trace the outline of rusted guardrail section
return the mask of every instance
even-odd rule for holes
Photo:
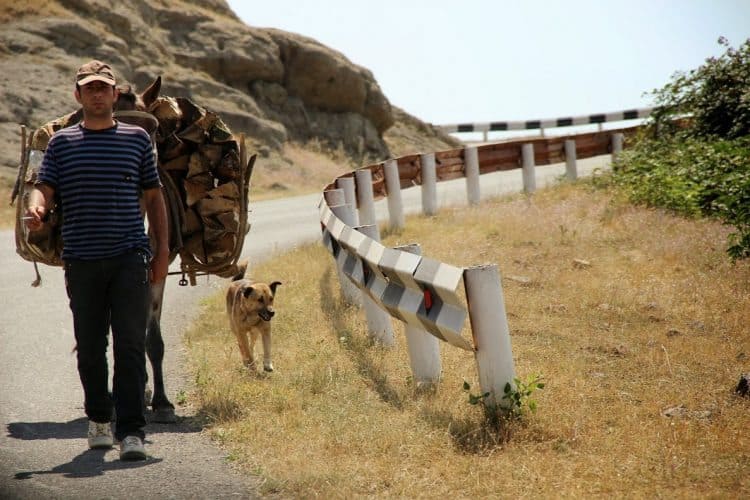
[[[500,171],[512,170],[522,167],[522,144],[532,144],[534,148],[534,164],[538,166],[566,162],[565,140],[574,140],[576,145],[576,158],[581,159],[610,154],[613,153],[612,136],[619,133],[623,134],[625,140],[634,135],[641,127],[633,126],[605,131],[579,134],[564,137],[525,139],[476,146],[480,175]],[[466,152],[469,147],[434,152],[437,181],[444,181],[466,177]],[[422,184],[422,154],[405,155],[394,160],[398,166],[399,184],[402,189]],[[387,196],[384,168],[386,161],[363,167],[370,170],[372,175],[372,187],[376,200]],[[355,173],[351,171],[341,177],[354,177]],[[331,190],[333,184],[326,187]]]
[[[522,168],[525,190],[532,193],[535,188],[534,166],[565,162],[568,178],[576,179],[576,159],[619,153],[626,139],[637,132],[637,126],[561,137],[524,139],[424,154],[409,155],[367,166],[339,177],[327,186],[319,202],[319,213],[324,244],[334,257],[344,300],[363,307],[370,334],[385,345],[394,345],[392,319],[403,321],[414,380],[419,384],[436,384],[440,375],[440,341],[474,352],[482,393],[490,393],[483,401],[488,405],[504,405],[502,398],[506,384],[512,384],[515,376],[509,331],[499,273],[496,265],[484,265],[462,268],[423,257],[418,243],[391,249],[381,244],[374,206],[375,199],[387,198],[391,227],[402,227],[404,223],[401,189],[419,185],[422,189],[423,214],[430,215],[437,211],[436,182],[466,177],[469,203],[479,202],[479,175],[497,171]],[[463,338],[461,334],[467,315],[470,319],[471,339]],[[465,300],[460,292],[463,284]]]

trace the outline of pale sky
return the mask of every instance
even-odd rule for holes
[[[736,49],[750,36],[750,0],[514,0],[382,0],[371,2],[355,0],[318,0],[310,3],[297,0],[275,0],[267,1],[227,0],[231,8],[249,26],[278,28],[310,37],[344,54],[350,61],[370,69],[390,102],[423,120],[436,124],[541,119],[626,110],[651,105],[651,97],[642,95],[667,83],[674,72],[697,68],[706,58],[725,52],[716,39],[724,35]]]

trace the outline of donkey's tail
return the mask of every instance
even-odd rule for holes
[[[236,274],[232,277],[232,281],[242,280],[245,276],[246,271],[248,266],[248,260],[243,260],[237,264],[237,274]]]

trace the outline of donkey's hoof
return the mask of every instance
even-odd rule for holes
[[[175,423],[177,420],[174,408],[165,407],[153,410],[151,418],[151,421],[157,423]]]
[[[269,372],[273,372],[274,370],[273,364],[271,363],[266,363],[268,364],[264,364],[264,371]]]

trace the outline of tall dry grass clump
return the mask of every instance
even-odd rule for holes
[[[418,392],[412,384],[402,326],[396,325],[397,346],[391,350],[369,342],[363,312],[343,305],[331,259],[320,244],[304,247],[252,269],[257,279],[283,281],[276,298],[274,374],[250,376],[243,367],[223,310],[223,295],[212,298],[187,340],[194,361],[196,392],[191,394],[209,421],[209,430],[239,465],[265,479],[265,492],[289,497],[522,497],[742,497],[750,494],[750,438],[748,434],[750,403],[732,393],[741,372],[750,370],[750,267],[746,261],[732,265],[722,251],[727,229],[713,222],[680,219],[659,211],[628,206],[610,192],[582,183],[487,203],[474,208],[443,210],[438,216],[409,218],[406,231],[385,237],[387,246],[419,242],[425,255],[462,267],[492,261],[501,271],[517,374],[542,374],[547,387],[535,394],[539,409],[499,428],[489,425],[480,407],[469,405],[463,382],[479,389],[473,355],[442,344],[443,377],[436,392]]]

